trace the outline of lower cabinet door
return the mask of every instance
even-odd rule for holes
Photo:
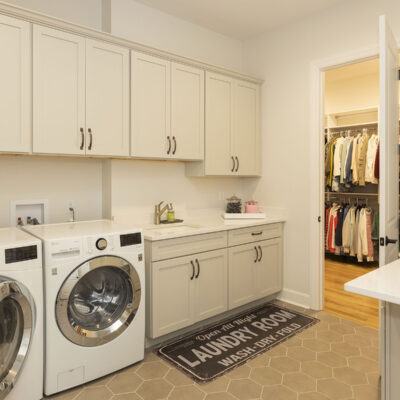
[[[258,261],[255,264],[255,292],[258,299],[281,290],[282,282],[282,270],[281,266],[282,262],[282,238],[274,238],[276,239],[265,240],[254,244],[257,248],[259,255]]]
[[[193,283],[194,279],[195,269],[191,264],[192,256],[187,256],[152,263],[152,286],[151,321],[151,337],[158,337],[185,327],[193,323],[194,319],[193,309],[194,297]]]
[[[255,284],[255,267],[258,257],[256,248],[257,242],[229,248],[229,274],[228,278],[229,284],[229,309],[231,309],[250,302],[256,299]]]
[[[195,283],[195,317],[197,321],[203,320],[228,310],[228,258],[226,249],[222,249],[194,255],[193,258],[196,268]]]

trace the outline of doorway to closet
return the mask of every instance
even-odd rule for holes
[[[324,311],[369,327],[379,328],[379,304],[377,300],[343,291],[345,283],[379,267],[379,168],[378,108],[379,102],[379,58],[325,71],[324,124],[324,152],[323,156],[325,173],[324,188],[324,213],[325,225],[324,246],[325,252],[324,275]]]

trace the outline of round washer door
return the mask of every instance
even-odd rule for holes
[[[0,277],[0,382],[0,400],[5,399],[14,386],[18,378],[28,352],[32,337],[33,329],[33,315],[35,308],[33,300],[28,291],[23,285],[15,281],[5,278]]]
[[[56,301],[56,318],[58,326],[65,337],[75,344],[87,347],[98,346],[109,342],[117,337],[125,331],[133,320],[139,307],[141,298],[141,283],[136,270],[128,261],[116,256],[101,256],[89,260],[76,268],[66,279],[60,289]]]

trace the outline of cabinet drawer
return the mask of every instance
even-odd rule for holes
[[[280,223],[273,224],[263,225],[246,228],[237,229],[229,231],[228,238],[228,246],[234,246],[242,244],[274,238],[282,236],[282,224]]]
[[[152,246],[149,256],[151,257],[151,261],[156,261],[188,255],[196,253],[218,249],[227,247],[227,233],[225,232],[219,232],[207,234],[187,236],[180,238],[170,239],[152,242],[146,242],[146,245]]]

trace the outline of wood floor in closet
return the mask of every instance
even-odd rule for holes
[[[336,261],[326,258],[325,261],[325,298],[324,311],[331,314],[356,322],[362,325],[378,329],[379,327],[379,304],[378,300],[354,294],[344,291],[344,283],[349,281],[374,270],[377,267],[368,267]]]

